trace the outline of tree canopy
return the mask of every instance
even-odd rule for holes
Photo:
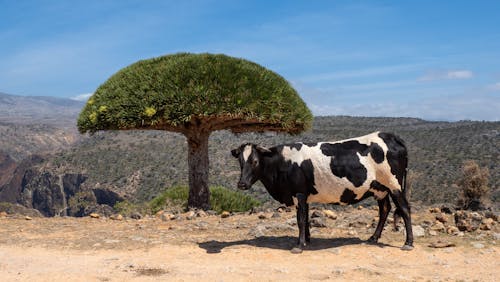
[[[113,129],[162,129],[186,134],[196,126],[208,131],[228,129],[234,132],[257,131],[283,131],[291,133],[298,133],[310,127],[312,122],[312,114],[297,93],[285,79],[276,73],[250,61],[221,54],[202,54],[178,53],[139,61],[119,71],[102,84],[89,99],[78,119],[78,128],[81,133]]]

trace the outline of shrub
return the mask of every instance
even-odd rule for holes
[[[459,208],[475,210],[481,209],[484,205],[483,201],[486,197],[489,192],[488,180],[489,176],[489,170],[486,168],[481,168],[474,160],[468,160],[464,162],[462,168],[463,176],[458,182],[458,186],[461,188],[458,203]]]
[[[259,201],[248,195],[219,186],[215,186],[210,188],[211,193],[210,197],[211,209],[219,213],[223,211],[238,212],[248,211],[252,208],[261,205]],[[168,189],[150,201],[150,206],[153,213],[165,208],[165,207],[181,205],[186,208],[189,192],[188,187],[182,186],[176,186]]]

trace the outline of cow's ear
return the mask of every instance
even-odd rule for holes
[[[266,155],[268,155],[272,153],[272,151],[267,148],[260,146],[256,146],[256,149],[260,154],[268,156]]]
[[[231,153],[233,157],[238,158],[239,158],[240,152],[241,154],[241,150],[242,149],[239,148],[231,150]]]

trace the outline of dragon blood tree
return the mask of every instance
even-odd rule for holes
[[[253,62],[220,54],[206,54],[178,53],[139,61],[119,71],[102,84],[89,99],[78,118],[78,128],[81,133],[109,130],[124,130],[141,129],[163,130],[181,133],[186,137],[188,146],[189,190],[188,207],[210,209],[208,181],[209,160],[208,155],[208,143],[210,132],[227,129],[235,133],[254,131],[272,131],[298,133],[310,127],[312,122],[312,114],[298,94],[283,77]]]

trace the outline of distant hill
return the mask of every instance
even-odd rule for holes
[[[19,124],[41,124],[54,125],[60,127],[75,127],[77,117],[84,104],[83,102],[64,98],[60,98],[39,96],[19,96],[0,93],[0,122],[3,122]]]
[[[182,135],[160,131],[100,132],[92,136],[83,136],[78,134],[75,123],[83,103],[67,99],[44,97],[28,97],[0,94],[0,151],[4,152],[5,168],[12,168],[9,157],[18,162],[33,154],[44,154],[43,163],[33,171],[45,172],[59,176],[67,174],[86,175],[85,186],[91,189],[110,190],[133,201],[149,200],[166,188],[178,184],[187,185],[187,149],[186,140]],[[239,175],[239,168],[236,161],[230,156],[229,150],[245,142],[252,142],[268,146],[297,141],[312,142],[343,139],[362,135],[375,131],[386,131],[395,133],[404,139],[409,149],[410,178],[412,187],[412,201],[420,201],[424,203],[455,202],[459,191],[455,184],[460,176],[463,161],[470,159],[476,160],[480,166],[490,168],[491,199],[498,204],[500,200],[500,122],[475,122],[471,121],[449,122],[434,122],[411,118],[382,118],[333,116],[329,117],[316,117],[311,131],[295,136],[270,133],[259,134],[253,133],[234,135],[226,131],[216,132],[210,137],[210,184],[234,188]],[[251,193],[260,199],[270,200],[262,186],[258,185]]]

